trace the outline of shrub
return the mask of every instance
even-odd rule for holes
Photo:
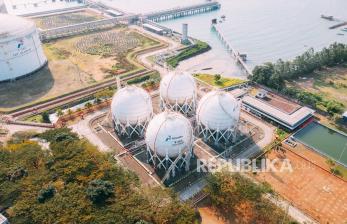
[[[51,123],[49,116],[49,113],[46,111],[45,110],[42,114],[42,121],[45,123]]]
[[[37,199],[40,203],[44,203],[47,200],[53,197],[55,193],[55,188],[51,185],[46,188],[41,189],[38,195]]]
[[[90,182],[88,187],[87,190],[87,195],[92,202],[97,203],[103,202],[107,199],[113,195],[113,189],[114,187],[112,183],[108,181],[104,181],[99,179],[97,179]]]

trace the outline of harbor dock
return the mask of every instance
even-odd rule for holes
[[[220,27],[216,24],[212,24],[212,27],[215,31],[225,47],[226,47],[227,51],[234,57],[237,63],[243,71],[245,71],[248,76],[250,76],[252,75],[252,71],[245,62],[246,60],[246,55],[244,54],[242,54],[232,47],[232,45],[227,40],[224,36],[224,35],[219,28]]]

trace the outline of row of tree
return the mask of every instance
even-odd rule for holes
[[[100,153],[95,147],[85,140],[78,137],[67,128],[48,131],[38,136],[32,133],[16,134],[14,139],[9,142],[6,147],[0,147],[0,207],[8,208],[6,211],[11,223],[96,223],[130,223],[134,224],[175,223],[196,223],[197,218],[194,209],[187,205],[182,203],[170,192],[165,190],[148,188],[141,186],[137,176],[133,173],[122,168],[108,155]],[[39,144],[29,140],[33,135],[46,140],[50,143],[49,149],[43,150]]]
[[[286,86],[286,81],[291,81],[298,78],[298,77],[310,74],[325,67],[330,67],[346,63],[347,61],[347,44],[335,43],[316,53],[312,48],[301,55],[296,57],[293,61],[284,61],[280,59],[275,63],[271,63],[269,62],[255,67],[253,71],[253,75],[249,77],[251,81],[267,86],[293,98],[297,99],[303,103],[312,106],[312,107],[324,110],[331,114],[342,112],[344,108],[343,104],[334,100],[327,100],[320,94],[313,93],[298,89]]]
[[[249,77],[253,81],[262,84],[275,89],[280,90],[284,85],[286,80],[290,81],[304,75],[310,74],[316,70],[327,66],[330,67],[337,65],[342,64],[347,62],[347,45],[340,43],[335,43],[324,49],[316,53],[312,48],[307,51],[301,55],[296,57],[293,61],[284,61],[280,59],[275,63],[265,63],[264,65],[256,66],[253,71],[253,76]]]

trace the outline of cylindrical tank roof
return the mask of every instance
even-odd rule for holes
[[[160,92],[161,98],[170,103],[175,103],[177,102],[178,104],[183,103],[187,100],[191,100],[195,97],[196,91],[196,84],[195,80],[189,73],[185,72],[179,72],[175,71],[177,72],[172,72],[164,76],[160,84]]]
[[[188,151],[191,146],[193,139],[193,130],[189,120],[179,113],[166,111],[155,116],[150,122],[147,128],[146,133],[146,142],[151,151],[162,157],[167,157],[174,158],[187,151]]]
[[[6,14],[0,14],[0,42],[5,42],[13,39],[20,38],[34,31],[35,31],[36,27],[34,22],[30,20],[17,16]]]
[[[112,113],[114,119],[124,124],[129,124],[133,125],[137,123],[141,123],[149,120],[152,115],[153,111],[152,103],[150,95],[146,91],[141,88],[134,86],[128,86],[117,91],[113,98],[111,105],[111,109]]]
[[[239,120],[240,110],[240,103],[229,93],[222,91],[211,91],[201,98],[197,110],[197,122],[202,124],[208,128],[212,130],[226,130],[236,126]]]

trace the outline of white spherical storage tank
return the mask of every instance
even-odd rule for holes
[[[141,88],[134,86],[127,86],[117,91],[112,100],[111,107],[112,116],[115,126],[117,133],[121,135],[126,135],[127,137],[131,137],[136,135],[141,137],[144,133],[144,131],[153,114],[153,110],[152,101],[150,95],[146,91]]]
[[[188,72],[184,72],[174,71],[176,72],[171,72],[164,76],[160,84],[160,101],[162,110],[168,109],[173,111],[177,111],[182,113],[188,115],[195,112],[196,104],[196,97],[197,89],[195,80]]]
[[[197,110],[196,118],[198,127],[198,135],[203,136],[204,140],[208,141],[212,141],[215,143],[222,143],[220,142],[229,143],[235,141],[237,133],[238,126],[240,113],[240,102],[235,99],[234,96],[229,93],[222,91],[211,91],[201,98]]]
[[[187,171],[189,168],[189,164],[192,153],[192,148],[194,136],[193,135],[193,129],[188,119],[181,114],[176,112],[165,111],[153,117],[153,118],[148,125],[145,136],[147,146],[148,162],[152,163],[156,167],[171,171],[171,175],[174,176],[177,169],[181,169],[184,166]]]
[[[48,62],[44,54],[39,37],[39,35],[34,22],[17,16],[5,14],[0,14],[0,81],[13,80],[32,73],[44,66]]]

